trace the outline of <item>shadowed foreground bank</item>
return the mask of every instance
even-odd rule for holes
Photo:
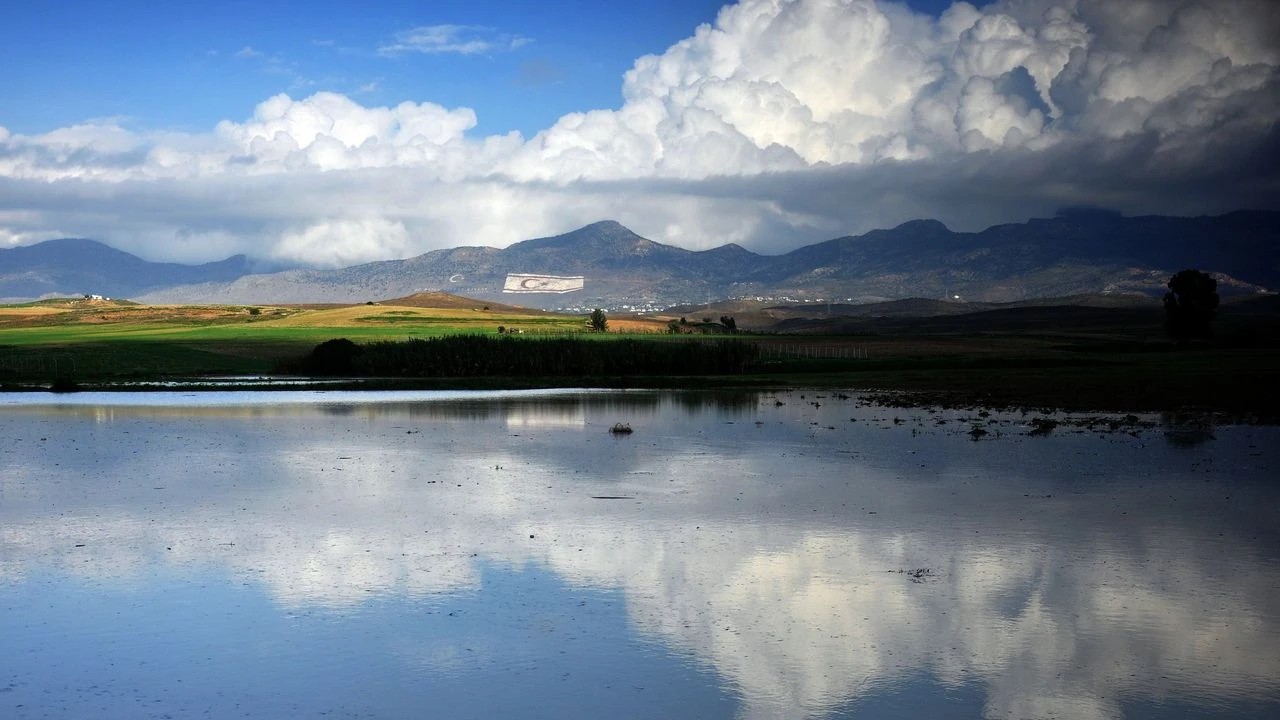
[[[281,365],[285,372],[316,376],[350,376],[412,378],[464,377],[567,377],[694,375],[737,375],[759,367],[760,351],[755,343],[733,340],[668,342],[633,339],[601,341],[568,337],[545,339],[461,335],[401,342],[384,341],[360,345],[345,339],[326,341],[300,361]]]
[[[355,343],[338,339],[319,344],[140,341],[0,348],[0,390],[143,389],[168,381],[273,374],[351,379],[340,386],[358,389],[485,389],[584,386],[625,388],[826,387],[876,391],[908,391],[906,403],[1066,409],[1086,411],[1173,411],[1190,409],[1226,413],[1247,422],[1276,422],[1280,417],[1280,348],[1256,344],[1247,347],[1221,342],[1178,349],[1167,343],[1138,343],[1116,338],[1043,336],[1027,332],[855,336],[744,336],[714,339],[664,336],[626,337],[530,338],[459,336],[427,341]],[[216,389],[234,389],[233,380],[220,383]]]

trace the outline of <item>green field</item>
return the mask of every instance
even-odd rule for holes
[[[580,333],[585,331],[584,318],[510,309],[487,310],[482,304],[475,307],[426,307],[378,305],[319,307],[189,306],[155,307],[123,303],[91,303],[77,299],[0,307],[0,383],[47,383],[60,376],[86,382],[162,377],[221,374],[259,374],[271,371],[280,361],[300,357],[325,340],[342,337],[361,342],[434,337],[453,334],[497,334],[499,327],[536,335]]]
[[[631,376],[605,372],[589,377],[402,377],[387,383],[397,387],[525,387],[566,384],[635,387],[816,386],[913,392],[914,402],[1105,410],[1205,410],[1268,422],[1280,417],[1280,329],[1273,313],[1222,317],[1217,338],[1177,349],[1162,334],[1159,315],[1129,314],[1101,318],[1048,309],[1017,317],[923,318],[914,324],[896,320],[860,325],[855,334],[801,335],[757,331],[740,338],[759,347],[759,362],[743,374],[693,377],[640,372]],[[0,307],[0,386],[10,389],[48,385],[60,379],[84,386],[221,375],[261,375],[293,367],[323,341],[344,337],[360,344],[466,334],[499,337],[498,328],[520,330],[519,342],[568,337],[605,341],[629,337],[655,343],[706,342],[704,335],[665,335],[667,318],[610,318],[609,334],[587,333],[584,317],[446,301],[444,307],[381,305],[302,307],[83,305],[74,301]]]

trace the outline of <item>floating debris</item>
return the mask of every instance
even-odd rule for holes
[[[921,583],[928,579],[936,578],[939,574],[932,568],[925,567],[908,570],[904,569],[892,570],[886,571],[890,573],[904,574],[914,583]]]
[[[609,432],[613,434],[631,434],[633,431],[629,424],[619,422],[614,424],[610,429]]]

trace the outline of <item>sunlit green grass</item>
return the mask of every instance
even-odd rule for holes
[[[582,318],[572,316],[489,313],[472,317],[468,311],[419,309],[401,310],[357,306],[330,310],[269,310],[270,315],[229,314],[217,317],[183,317],[180,310],[171,317],[141,314],[145,308],[109,308],[83,313],[48,315],[0,327],[0,382],[46,382],[57,377],[73,377],[86,381],[154,377],[224,374],[254,374],[270,372],[282,361],[299,358],[324,341],[343,337],[359,343],[421,339],[461,334],[497,335],[499,326],[506,330],[518,329],[526,336],[588,336]]]
[[[210,325],[168,324],[145,324],[57,325],[0,329],[0,346],[66,345],[112,341],[165,342],[210,342],[317,343],[337,337],[346,337],[356,341],[399,340],[415,337],[431,337],[464,333],[496,334],[499,322],[488,319],[483,322],[461,322],[449,320],[434,322],[410,321],[334,326],[288,326],[271,323],[251,323]],[[530,333],[580,333],[579,323],[571,321],[521,321],[511,323]]]

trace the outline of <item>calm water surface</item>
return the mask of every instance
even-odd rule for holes
[[[1031,416],[874,408],[853,397],[814,391],[736,395],[554,392],[550,393],[273,393],[0,395],[0,718],[358,717],[363,718],[1035,718],[1280,717],[1280,428],[1179,424],[1105,431],[1062,425],[1046,436],[1029,436]],[[632,435],[610,434],[615,422],[630,423]]]

